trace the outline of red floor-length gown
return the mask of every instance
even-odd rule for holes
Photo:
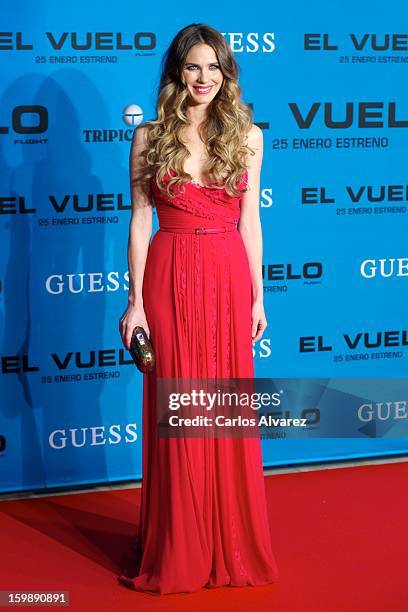
[[[143,468],[141,510],[138,536],[141,553],[137,576],[130,579],[123,576],[118,579],[131,588],[161,594],[194,591],[202,587],[261,585],[277,581],[278,569],[272,550],[266,503],[260,437],[232,438],[158,438],[155,423],[156,377],[254,378],[251,327],[251,283],[248,258],[242,238],[236,227],[240,216],[240,197],[229,196],[225,189],[217,190],[189,181],[171,200],[161,194],[152,179],[152,186],[160,227],[150,245],[146,262],[143,286],[144,307],[156,356],[156,369],[143,377]],[[208,233],[185,232],[197,228],[226,228],[231,231]],[[249,177],[246,170],[239,187],[244,187]]]

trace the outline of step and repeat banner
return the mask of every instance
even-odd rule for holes
[[[4,0],[0,38],[1,101],[0,106],[0,259],[1,365],[0,458],[1,492],[133,479],[141,476],[142,380],[119,336],[119,320],[126,307],[128,290],[127,243],[131,210],[128,165],[131,138],[138,123],[155,117],[155,99],[163,53],[178,30],[190,23],[208,23],[222,32],[238,60],[244,101],[253,107],[255,122],[263,129],[264,145],[260,206],[263,231],[263,265],[267,330],[253,350],[258,378],[299,379],[296,393],[315,408],[334,379],[365,379],[364,401],[370,403],[370,381],[402,379],[408,367],[407,305],[408,259],[407,236],[408,35],[402,28],[408,12],[405,2],[356,2],[332,6],[324,2],[279,4],[208,1],[198,9],[190,2],[142,4],[126,0],[119,6],[74,0],[68,6],[46,0],[38,3],[21,2],[18,11],[10,0]],[[286,432],[262,436],[264,466],[408,452],[408,438],[392,436],[392,427],[379,430],[372,424],[378,407],[373,392],[370,415],[353,434],[318,438],[312,431],[301,439]],[[398,395],[382,393],[381,400],[389,412],[376,418],[406,418],[404,385],[399,385]],[[344,393],[344,406],[360,394]],[[307,382],[319,378],[319,393]]]

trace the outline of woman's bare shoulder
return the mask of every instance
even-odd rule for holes
[[[143,123],[145,124],[141,124],[135,128],[133,136],[133,141],[134,141],[136,145],[142,145],[146,143],[146,136],[150,127],[148,123]]]
[[[261,128],[255,124],[252,124],[252,125],[248,133],[248,143],[254,145],[258,145],[262,143],[263,139],[263,133]]]

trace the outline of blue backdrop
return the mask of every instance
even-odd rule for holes
[[[134,125],[153,117],[161,57],[176,32],[189,23],[206,22],[224,33],[238,61],[244,101],[253,106],[255,120],[264,133],[264,160],[261,181],[261,213],[264,236],[264,285],[268,328],[255,349],[257,377],[402,377],[407,369],[406,307],[407,293],[407,189],[406,170],[408,103],[406,83],[408,36],[400,30],[408,11],[404,2],[293,2],[289,5],[208,1],[197,9],[189,2],[144,4],[124,0],[119,7],[102,3],[21,2],[18,15],[10,0],[3,3],[0,39],[1,99],[0,115],[1,363],[0,472],[2,491],[129,479],[141,476],[141,377],[122,345],[117,324],[127,304],[127,242],[130,213],[128,158]],[[363,434],[357,439],[262,440],[265,465],[407,452],[407,439],[371,439]]]

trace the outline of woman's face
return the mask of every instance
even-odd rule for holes
[[[208,104],[216,95],[221,87],[223,80],[223,75],[220,68],[215,51],[212,47],[206,44],[201,43],[193,46],[190,50],[186,58],[182,71],[182,76],[194,103],[203,103]]]

